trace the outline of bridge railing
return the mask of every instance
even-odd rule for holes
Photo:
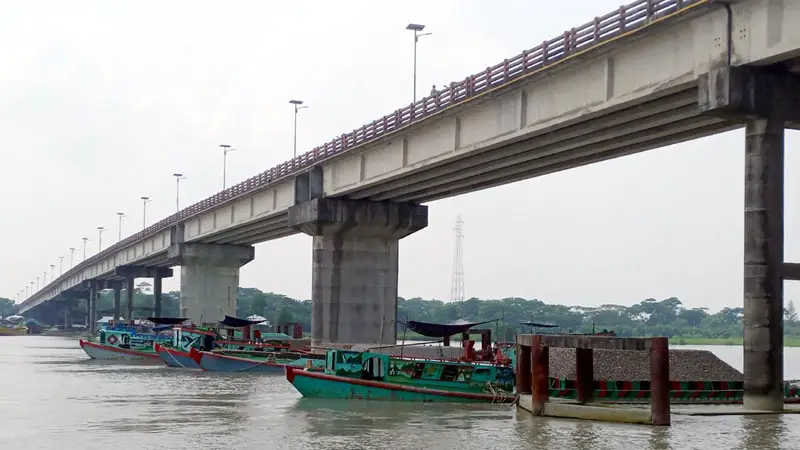
[[[538,46],[490,67],[459,82],[454,82],[431,95],[339,137],[200,201],[136,233],[96,254],[41,289],[48,289],[70,276],[83,266],[99,261],[136,242],[179,223],[188,218],[238,197],[261,189],[277,181],[297,173],[320,161],[387,135],[441,112],[455,105],[511,83],[525,76],[543,70],[564,59],[626,35],[655,21],[663,19],[683,10],[711,2],[711,0],[638,0],[585,24],[566,31],[558,37],[545,41]]]

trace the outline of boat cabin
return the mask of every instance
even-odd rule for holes
[[[131,333],[126,330],[118,329],[102,328],[99,332],[99,340],[100,344],[103,344],[116,347],[128,349],[131,347]]]
[[[465,362],[405,359],[395,358],[385,354],[344,350],[331,350],[327,351],[325,371],[329,374],[367,380],[383,381],[395,383],[421,384],[433,387],[444,388],[455,383],[476,386],[482,386],[488,383],[509,390],[513,390],[515,379],[512,367]]]

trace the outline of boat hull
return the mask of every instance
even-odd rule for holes
[[[424,402],[487,403],[511,403],[516,400],[516,396],[507,394],[496,395],[442,390],[344,377],[322,373],[306,371],[299,368],[287,366],[285,370],[287,380],[305,397],[337,399],[347,399]]]
[[[179,368],[198,369],[202,368],[192,359],[190,352],[187,352],[176,349],[163,346],[156,343],[154,345],[154,349],[157,354],[167,366]]]
[[[159,356],[154,352],[150,352],[128,349],[124,349],[103,344],[88,341],[81,339],[80,346],[90,358],[101,360],[136,360],[159,361]]]
[[[284,372],[284,364],[269,362],[265,360],[261,360],[216,354],[211,352],[199,351],[193,349],[192,356],[202,370],[216,372],[246,372],[257,373],[280,374]]]

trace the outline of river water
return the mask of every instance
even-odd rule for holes
[[[39,449],[164,449],[177,450],[300,449],[351,450],[504,449],[590,450],[653,449],[800,449],[800,415],[703,417],[673,416],[673,426],[668,428],[535,418],[507,406],[416,404],[302,399],[283,376],[206,373],[168,368],[158,365],[136,365],[88,360],[75,339],[42,336],[0,337],[0,449],[30,450]],[[707,347],[741,371],[742,347]],[[786,378],[800,378],[800,348],[786,350]]]

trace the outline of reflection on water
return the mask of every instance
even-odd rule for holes
[[[283,376],[206,373],[168,368],[158,365],[88,361],[76,341],[58,337],[0,337],[0,383],[3,387],[0,404],[3,420],[0,449],[175,449],[339,449],[482,449],[669,450],[721,448],[726,449],[800,449],[800,416],[700,417],[674,416],[673,427],[667,428],[536,418],[501,405],[416,404],[352,401],[332,401],[300,398]],[[800,378],[800,350],[787,348],[787,377]],[[723,348],[717,353],[736,367],[741,365],[741,348]]]

